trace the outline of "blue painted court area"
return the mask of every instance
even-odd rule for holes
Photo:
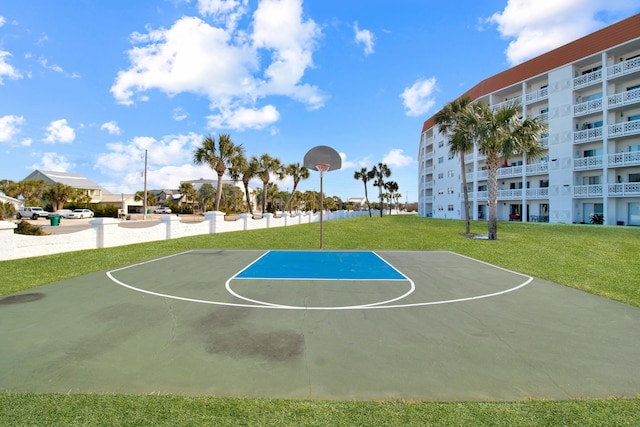
[[[240,279],[299,279],[322,280],[408,280],[405,276],[375,253],[370,251],[269,251],[234,277]]]

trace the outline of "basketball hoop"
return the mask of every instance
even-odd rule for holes
[[[304,167],[311,170],[316,169],[320,174],[320,249],[323,249],[323,212],[324,208],[323,197],[323,176],[325,172],[341,169],[342,159],[337,151],[330,147],[326,146],[317,146],[308,151],[305,155],[304,160]]]
[[[320,171],[321,172],[326,172],[330,170],[330,167],[331,165],[327,163],[323,163],[325,164],[316,164],[315,166],[316,170]]]

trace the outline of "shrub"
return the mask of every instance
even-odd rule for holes
[[[34,225],[24,220],[22,220],[17,224],[17,228],[13,232],[17,234],[30,235],[34,235],[38,236],[49,235],[42,230],[41,226]]]
[[[604,215],[600,213],[595,213],[590,215],[590,220],[591,224],[603,224],[604,222]]]
[[[0,203],[0,220],[7,219],[12,219],[14,216],[16,212],[15,208],[13,204],[9,202],[4,202],[6,203]]]

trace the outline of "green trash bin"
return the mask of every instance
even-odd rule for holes
[[[53,226],[59,226],[60,222],[60,216],[56,215],[49,217],[50,221],[50,225]]]

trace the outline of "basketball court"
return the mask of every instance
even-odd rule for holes
[[[640,392],[640,309],[615,302],[448,252],[384,251],[319,251],[193,250],[36,288],[0,299],[0,390],[26,392],[160,393],[266,398],[448,401],[599,398],[635,396]]]

